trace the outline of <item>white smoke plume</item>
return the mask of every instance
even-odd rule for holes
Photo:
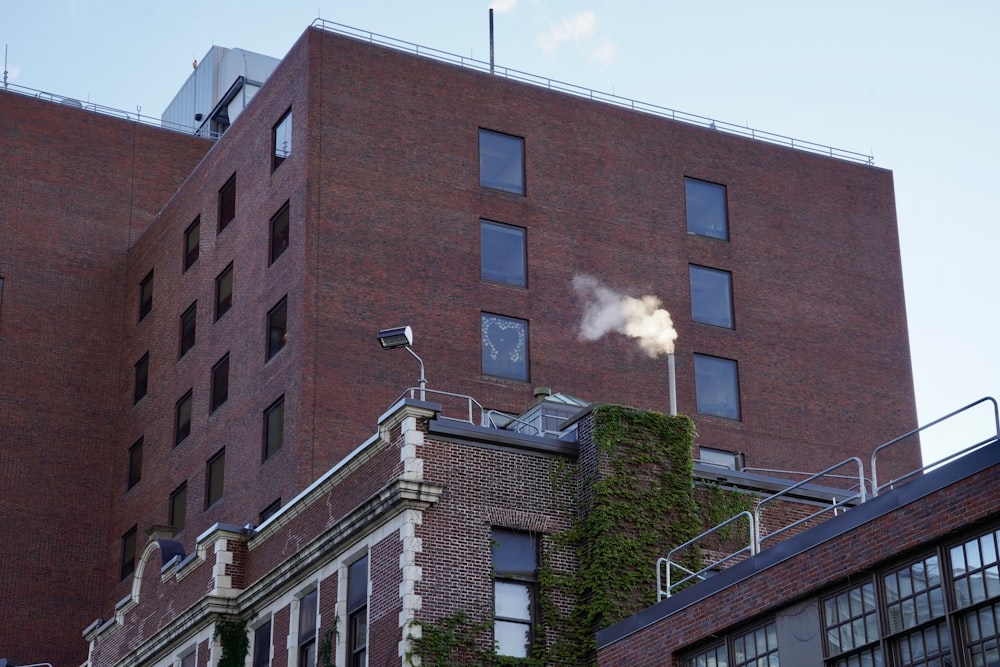
[[[587,275],[576,275],[572,281],[573,287],[583,304],[584,311],[580,326],[579,339],[586,341],[594,341],[611,332],[616,332],[636,339],[642,349],[651,357],[672,354],[677,334],[668,311],[662,308],[660,299],[652,294],[637,298],[620,294],[602,284],[594,277]]]

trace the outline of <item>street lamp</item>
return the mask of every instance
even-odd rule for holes
[[[420,376],[419,380],[420,392],[420,400],[425,400],[426,380],[424,366],[424,362],[411,348],[413,340],[412,330],[410,326],[404,326],[380,330],[377,334],[377,338],[380,344],[383,349],[405,348],[413,357],[417,359],[420,365]]]

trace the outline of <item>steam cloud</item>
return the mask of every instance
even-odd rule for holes
[[[586,275],[576,275],[571,282],[584,307],[579,338],[586,341],[594,341],[613,331],[636,339],[642,349],[652,358],[673,353],[677,334],[668,311],[662,308],[660,299],[652,294],[637,298],[620,294],[600,283],[596,278]]]

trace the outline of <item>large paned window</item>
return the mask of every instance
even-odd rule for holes
[[[715,183],[689,178],[685,178],[685,196],[687,220],[687,231],[693,234],[725,240],[729,239],[726,187]]]
[[[121,543],[120,579],[124,579],[134,573],[136,565],[137,533],[137,526],[133,526],[122,536]]]
[[[206,469],[206,481],[205,504],[206,509],[222,499],[224,492],[225,447],[218,452],[207,462]]]
[[[170,495],[169,499],[168,514],[168,523],[173,529],[175,535],[184,529],[186,522],[187,490],[187,485],[185,481],[177,487]]]
[[[253,640],[253,652],[252,667],[269,667],[271,659],[272,633],[272,623],[269,618],[267,621],[254,629]]]
[[[199,256],[200,246],[200,215],[188,226],[184,233],[184,246],[183,269],[185,272],[196,262]]]
[[[481,313],[482,369],[484,374],[498,377],[528,381],[528,323],[524,320],[492,314]]]
[[[222,232],[235,218],[236,210],[236,174],[233,174],[218,192],[218,232]]]
[[[737,362],[733,360],[698,354],[694,354],[697,410],[701,414],[712,415],[736,420],[740,419],[739,391]]]
[[[526,256],[525,229],[505,224],[485,220],[481,220],[481,277],[485,280],[526,287]]]
[[[536,537],[532,534],[495,528],[492,532],[492,560],[494,576],[494,639],[498,655],[527,659],[534,635],[536,583],[538,562],[538,547]]]
[[[175,405],[175,446],[179,444],[189,436],[191,432],[192,408],[192,401],[193,391],[189,390]]]
[[[689,265],[691,310],[692,320],[700,323],[729,328],[733,328],[732,276],[730,272],[696,265]]]
[[[233,304],[233,263],[231,263],[216,277],[215,284],[215,321],[218,321],[223,315],[229,311]]]
[[[275,261],[287,250],[289,243],[289,227],[290,221],[289,202],[286,202],[282,207],[270,220],[270,234],[269,265]]]
[[[826,599],[823,603],[823,614],[826,630],[825,639],[827,656],[843,656],[833,664],[843,667],[863,664],[882,665],[881,647],[877,645],[880,636],[879,629],[876,595],[874,582],[869,581]]]
[[[353,667],[365,667],[367,663],[368,625],[368,571],[369,559],[367,554],[348,566],[347,597],[347,644],[348,666]]]
[[[195,345],[196,337],[197,302],[194,302],[185,310],[180,319],[180,328],[179,357],[183,357]]]
[[[681,663],[683,667],[779,667],[778,642],[778,633],[776,624],[773,620],[755,627],[729,635],[724,641],[702,649],[683,658]]]
[[[264,461],[268,459],[280,450],[283,444],[284,400],[284,396],[282,396],[268,407],[264,413],[264,433],[263,456]]]
[[[318,598],[318,589],[314,589],[300,598],[299,603],[298,626],[298,667],[316,667],[316,642]]]
[[[210,410],[214,412],[217,409],[228,400],[230,356],[228,352],[213,366],[211,374],[211,397]]]
[[[272,171],[276,169],[291,155],[292,145],[292,112],[290,108],[272,129]]]
[[[142,465],[144,438],[140,437],[129,449],[128,456],[128,464],[127,489],[131,489],[141,481]]]
[[[524,160],[524,142],[522,138],[487,130],[479,129],[480,186],[521,195],[525,195]]]
[[[268,324],[267,355],[268,361],[284,348],[287,342],[287,297],[283,299],[268,312],[267,320]]]
[[[133,404],[138,403],[142,398],[146,396],[148,387],[149,359],[149,354],[147,351],[134,366],[134,381]]]
[[[153,306],[153,285],[154,273],[152,269],[144,278],[140,281],[139,297],[138,321],[142,321],[151,311]]]

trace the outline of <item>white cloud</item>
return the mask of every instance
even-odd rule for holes
[[[492,0],[488,8],[495,10],[498,13],[511,13],[516,7],[518,0]]]
[[[608,40],[604,40],[600,45],[591,51],[591,59],[606,67],[610,66],[617,60],[619,53],[618,46]]]
[[[549,54],[553,52],[563,43],[569,41],[579,42],[591,36],[596,32],[597,26],[596,16],[593,11],[587,10],[562,19],[548,31],[538,36],[538,41],[544,53]]]

